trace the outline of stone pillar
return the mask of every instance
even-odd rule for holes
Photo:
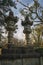
[[[30,42],[29,34],[25,34],[26,38],[25,37],[27,45],[31,43]]]
[[[23,33],[25,34],[25,38],[28,46],[29,44],[30,46],[30,37],[29,36],[31,32],[31,28],[30,25],[26,25],[28,26],[24,26],[24,32]]]
[[[13,32],[12,31],[8,31],[8,42],[9,44],[13,43]]]
[[[22,23],[22,27],[23,25],[24,27],[23,33],[25,34],[26,38],[25,37],[27,44],[28,45],[30,46],[30,40],[29,36],[31,32],[31,27],[33,23],[33,22],[30,21],[28,16],[26,16],[25,19],[25,21],[22,21],[21,25]]]

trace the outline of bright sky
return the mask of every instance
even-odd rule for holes
[[[20,19],[24,19],[23,18],[19,12],[20,9],[24,7],[20,4],[18,2],[17,5],[17,10],[13,8],[12,7],[12,11],[15,13],[13,14],[19,16],[19,18],[20,18],[17,24],[18,24],[18,27],[17,34],[13,34],[16,35],[14,36],[20,39],[24,39],[23,28],[21,25],[21,20]],[[19,0],[22,2],[27,5],[30,4],[34,3],[33,2],[33,0]],[[43,7],[43,0],[39,0],[40,3]],[[17,0],[15,0],[15,1],[16,1]]]
[[[24,39],[25,38],[23,33],[23,29],[24,29],[21,25],[21,20],[20,19],[22,19],[23,19],[23,18],[19,12],[20,9],[24,7],[22,5],[18,3],[17,5],[17,9],[16,11],[14,8],[13,12],[15,10],[14,14],[16,14],[16,15],[20,17],[18,18],[20,18],[18,22],[18,29],[17,34],[14,34],[16,38],[17,37],[20,39]],[[32,3],[33,0],[19,0],[26,5]]]

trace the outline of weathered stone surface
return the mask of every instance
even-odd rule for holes
[[[16,48],[3,49],[2,50],[2,54],[0,55],[0,59],[16,59],[29,58],[40,58],[38,57],[43,56],[43,52],[41,52],[41,53],[31,48],[25,47],[16,47],[18,48],[14,47]]]

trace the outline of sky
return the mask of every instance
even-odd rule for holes
[[[14,14],[18,16],[20,17],[18,18],[20,18],[17,24],[18,24],[18,27],[17,34],[15,34],[13,35],[19,39],[25,39],[25,35],[23,33],[23,29],[24,29],[22,25],[21,24],[21,20],[20,19],[23,19],[23,15],[22,17],[21,14],[19,12],[20,9],[23,8],[24,8],[21,4],[17,3],[17,10],[14,9],[13,11],[15,11]],[[27,5],[33,2],[31,1],[33,0],[19,0],[26,5]]]
[[[24,19],[22,15],[21,17],[20,11],[19,13],[20,9],[25,8],[19,3],[17,3],[17,9],[12,8],[14,7],[11,8],[14,13],[14,15],[15,15],[19,17],[19,20],[17,24],[18,24],[18,29],[16,34],[14,34],[14,37],[17,37],[19,39],[25,39],[25,35],[23,33],[23,29],[24,29],[22,25],[21,24],[21,19]],[[33,3],[33,0],[19,0],[26,5],[31,4]],[[43,7],[43,0],[39,0],[40,3]],[[17,0],[13,0],[15,1]],[[30,6],[31,6],[32,5],[30,5]]]

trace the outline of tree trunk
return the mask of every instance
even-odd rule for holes
[[[8,44],[12,44],[13,42],[13,32],[12,31],[8,31]]]

